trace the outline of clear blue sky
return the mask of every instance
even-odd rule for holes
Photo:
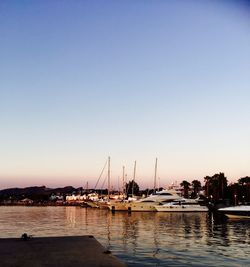
[[[0,8],[0,188],[32,185],[61,186],[68,185],[83,186],[88,182],[91,187],[95,184],[107,157],[111,157],[112,184],[116,187],[124,164],[128,178],[132,178],[134,161],[137,160],[137,181],[141,187],[153,187],[154,161],[158,156],[158,172],[161,187],[176,181],[199,179],[203,181],[204,176],[223,171],[231,182],[250,173],[250,7],[246,1],[156,1],[149,0],[113,1],[55,1],[9,1],[1,0]]]

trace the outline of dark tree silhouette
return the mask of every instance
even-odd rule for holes
[[[196,198],[201,188],[201,182],[198,180],[193,180],[192,183],[191,182],[193,188],[192,197]]]
[[[188,194],[190,185],[191,185],[188,181],[184,180],[180,183],[181,188],[182,186],[184,190],[184,197],[187,198],[188,198]]]
[[[126,192],[127,196],[138,195],[139,191],[139,186],[136,182],[132,180],[133,181],[128,181],[130,182],[126,183]]]
[[[208,176],[204,177],[206,193],[207,198],[208,197],[212,197],[214,201],[215,200],[224,199],[226,194],[227,184],[227,179],[224,174],[225,173],[221,173],[210,176],[212,177]]]
[[[240,189],[240,193],[239,191],[238,193],[240,199],[243,203],[250,202],[250,177],[246,176],[247,177],[243,177],[238,180],[239,185]]]
[[[247,177],[240,178],[238,181],[238,183],[242,185],[249,184],[250,184],[250,177],[246,176]]]

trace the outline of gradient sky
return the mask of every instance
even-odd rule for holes
[[[27,1],[10,1],[0,0],[0,189],[15,186],[46,185],[51,187],[68,185],[84,186],[88,180],[90,187],[94,186],[108,156],[111,157],[112,184],[116,188],[124,166],[129,180],[133,174],[133,163],[137,161],[136,179],[141,187],[153,187],[155,157],[158,157],[158,175],[161,187],[177,181],[198,179],[203,182],[204,176],[224,172],[230,182],[250,174],[250,8],[246,1],[160,1],[154,0],[108,1],[65,1],[61,0]]]

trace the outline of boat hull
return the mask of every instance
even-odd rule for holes
[[[194,207],[177,206],[166,206],[162,205],[162,206],[160,205],[155,207],[158,212],[208,212],[208,208],[206,206]]]
[[[246,219],[250,219],[250,206],[233,206],[235,207],[222,208],[218,210],[221,212],[229,218],[233,218],[238,219],[236,218],[242,219],[242,218]]]
[[[130,203],[117,203],[110,205],[109,209],[113,211],[125,211],[129,212],[142,211],[147,211],[147,212],[151,211],[156,212],[155,204],[150,203],[138,202],[132,202]]]
[[[126,211],[128,210],[126,204],[127,203],[121,202],[116,202],[118,203],[113,203],[109,205],[109,209],[113,211]]]
[[[153,203],[139,202],[135,203],[137,202],[132,203],[134,202],[127,204],[127,210],[130,211],[145,211],[150,212],[148,211],[152,212],[151,211],[155,212],[157,211],[155,207],[156,206],[156,202],[154,205]]]
[[[250,214],[227,214],[229,213],[225,214],[228,218],[237,219],[250,219]]]

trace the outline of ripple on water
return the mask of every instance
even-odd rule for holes
[[[250,240],[250,221],[231,221],[224,218],[205,213],[200,214],[196,213],[144,213],[138,212],[130,214],[117,212],[113,215],[110,211],[75,207],[0,207],[0,229],[1,237],[20,237],[22,233],[26,232],[35,236],[53,236],[76,235],[93,235],[106,247],[110,249],[113,253],[126,262],[128,266],[246,266],[250,266],[250,252],[249,248]]]

